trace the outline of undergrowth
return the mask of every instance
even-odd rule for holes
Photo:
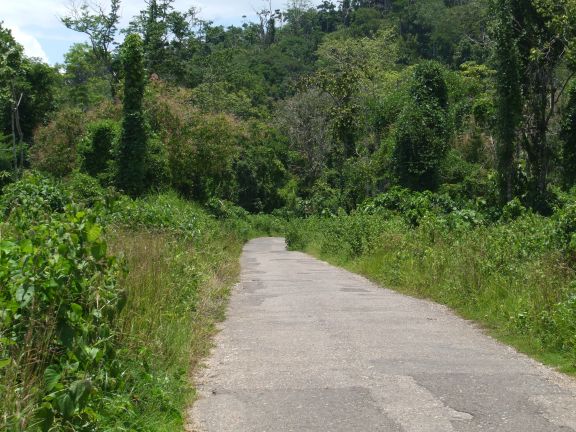
[[[167,431],[182,430],[185,421],[184,410],[194,397],[191,375],[198,362],[209,350],[216,321],[223,319],[229,290],[239,273],[238,260],[242,245],[251,236],[280,230],[280,221],[270,216],[251,216],[226,203],[220,204],[228,209],[216,216],[170,192],[133,200],[84,179],[73,177],[64,185],[35,174],[28,174],[24,179],[4,188],[0,203],[3,219],[0,229],[0,410],[0,429],[11,431]]]

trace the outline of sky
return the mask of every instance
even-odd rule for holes
[[[0,21],[4,22],[4,26],[12,30],[13,37],[24,47],[26,55],[33,57],[38,57],[51,64],[62,63],[64,55],[72,44],[87,41],[85,36],[67,29],[60,21],[58,17],[65,16],[70,5],[70,0],[0,0]],[[176,0],[174,4],[176,9],[184,11],[193,6],[199,9],[201,18],[212,21],[218,25],[237,25],[243,22],[242,16],[246,15],[250,19],[255,19],[255,10],[260,10],[267,6],[268,0]],[[127,24],[133,16],[146,6],[144,0],[123,0],[121,10],[121,26]],[[283,8],[288,0],[272,0],[273,9]],[[108,0],[98,0],[103,4],[108,4]],[[311,0],[312,4],[320,1]]]

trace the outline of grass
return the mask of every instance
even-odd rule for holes
[[[185,422],[184,411],[194,398],[194,390],[191,377],[200,360],[208,354],[212,344],[211,339],[216,330],[215,324],[224,319],[226,306],[231,287],[237,280],[239,273],[239,257],[244,238],[225,228],[222,224],[207,219],[202,221],[202,233],[192,238],[177,232],[140,227],[134,228],[117,228],[108,233],[111,253],[125,257],[129,272],[122,284],[127,296],[126,305],[117,323],[121,330],[122,356],[135,362],[151,373],[133,377],[135,387],[132,393],[138,402],[138,426],[146,430],[161,431],[182,430]],[[203,217],[196,208],[196,217]],[[186,205],[178,201],[177,205]]]

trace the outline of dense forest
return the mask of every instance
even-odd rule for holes
[[[62,25],[84,35],[86,42],[71,46],[62,64],[51,66],[26,55],[9,30],[0,25],[0,207],[0,392],[0,426],[10,430],[178,430],[185,421],[182,412],[192,393],[187,375],[208,348],[214,321],[220,319],[241,244],[250,236],[272,232],[286,236],[289,247],[309,251],[401,290],[445,303],[464,315],[484,323],[512,344],[569,371],[576,367],[576,81],[576,1],[570,0],[346,0],[313,4],[305,0],[290,0],[284,9],[275,10],[266,2],[256,21],[226,28],[204,20],[197,9],[176,10],[173,0],[147,0],[128,26],[120,28],[120,0],[112,0],[100,8],[81,2],[61,18]],[[155,277],[151,258],[163,262],[166,271]],[[154,284],[172,287],[159,303]],[[150,305],[134,297],[144,285]],[[154,258],[138,248],[137,242],[158,252]],[[175,288],[184,277],[191,285]],[[191,327],[184,335],[175,328]],[[191,312],[185,321],[174,318]]]

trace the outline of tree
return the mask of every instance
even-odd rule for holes
[[[557,114],[560,100],[569,82],[576,70],[576,2],[569,0],[503,0],[496,3],[496,11],[499,17],[496,34],[507,40],[503,44],[513,44],[517,50],[518,66],[501,62],[498,67],[500,79],[509,78],[507,68],[517,67],[520,75],[519,81],[521,98],[522,115],[516,131],[519,143],[526,155],[529,185],[529,201],[533,208],[543,213],[551,211],[548,201],[548,186],[553,152],[552,143],[549,136],[551,125]],[[499,94],[501,98],[517,96],[508,95],[507,82],[499,86]],[[510,34],[498,27],[510,26]],[[510,48],[509,53],[514,54]],[[510,108],[515,108],[513,103]]]
[[[65,55],[63,80],[65,85],[62,88],[64,100],[68,103],[86,110],[98,103],[110,97],[110,86],[108,77],[104,70],[99,66],[92,49],[88,44],[74,44]]]
[[[396,127],[396,143],[394,153],[395,170],[401,185],[416,190],[434,190],[438,187],[440,165],[444,158],[447,150],[448,130],[446,113],[448,102],[448,92],[442,67],[434,62],[427,62],[417,65],[414,71],[410,92],[410,97],[399,118]]]
[[[35,59],[27,58],[24,54],[22,46],[17,43],[8,29],[4,29],[0,22],[0,136],[12,134],[12,162],[14,170],[20,170],[24,167],[26,160],[26,143],[31,143],[34,129],[47,121],[48,114],[55,109],[55,88],[60,76],[55,69]]]
[[[311,90],[306,92],[302,92],[290,98],[283,101],[277,113],[277,121],[281,130],[288,138],[291,150],[296,151],[302,160],[297,169],[297,174],[304,184],[310,185],[318,178],[326,167],[329,155],[333,151],[332,136],[332,129],[330,117],[333,102],[328,95],[317,90]]]
[[[139,33],[143,40],[143,48],[146,68],[149,74],[157,74],[164,79],[171,78],[180,81],[186,70],[186,62],[195,51],[199,42],[195,37],[194,28],[204,23],[197,18],[197,10],[193,7],[184,12],[175,10],[173,4],[175,0],[146,0],[147,7],[134,17],[127,28],[121,32],[128,34],[133,33]]]
[[[495,36],[496,46],[495,53],[497,76],[497,128],[498,144],[497,148],[499,183],[501,204],[504,204],[512,200],[514,195],[515,159],[517,140],[517,128],[520,122],[522,109],[520,75],[520,63],[516,37],[510,24],[513,19],[511,1],[505,0],[499,4],[497,11],[497,20],[495,30]]]
[[[570,188],[576,185],[576,81],[571,84],[567,93],[567,99],[565,111],[563,113],[561,125],[561,131],[560,135],[563,142],[563,178],[565,187]]]
[[[336,31],[338,24],[340,21],[339,15],[335,4],[328,0],[324,0],[321,4],[317,6],[317,18],[320,26],[320,30],[324,33],[330,33]]]
[[[140,195],[144,190],[146,147],[147,137],[143,109],[143,100],[145,84],[145,77],[143,59],[143,47],[142,40],[139,35],[133,34],[127,36],[122,47],[122,61],[124,77],[124,89],[123,112],[122,131],[120,143],[118,165],[118,184],[125,191],[134,196]]]
[[[21,89],[23,81],[22,70],[24,58],[22,46],[16,42],[12,35],[10,30],[3,28],[0,22],[0,102],[2,105],[2,127],[6,132],[10,132],[12,136],[13,167],[16,172],[18,169],[18,142],[22,148],[23,138],[19,118],[19,109],[22,98],[22,93]]]
[[[121,0],[110,0],[110,6],[108,12],[100,5],[91,5],[85,0],[79,5],[72,2],[69,15],[61,18],[62,23],[68,28],[75,31],[86,34],[89,38],[96,61],[103,67],[109,76],[110,90],[112,98],[116,96],[118,78],[113,66],[112,48],[114,45],[120,16],[119,12]]]

